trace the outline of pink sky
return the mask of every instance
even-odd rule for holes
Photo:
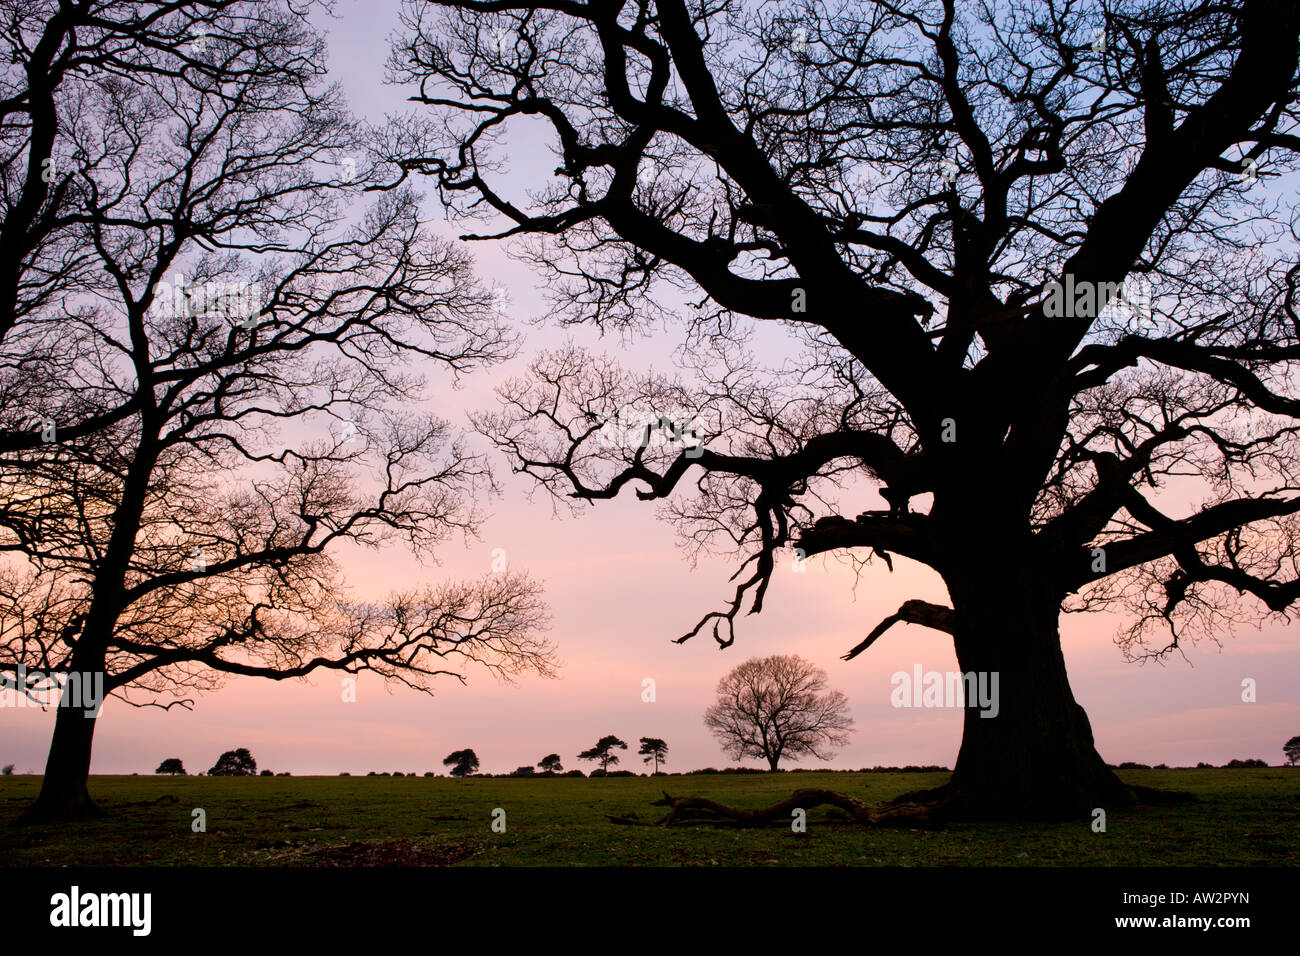
[[[546,585],[562,667],[557,680],[529,678],[512,687],[470,671],[468,687],[448,680],[433,698],[362,676],[355,704],[342,701],[338,674],[297,683],[239,679],[198,700],[194,712],[136,709],[110,699],[97,728],[93,773],[150,773],[164,757],[181,757],[190,772],[208,769],[227,748],[249,747],[261,767],[298,773],[444,770],[440,760],[452,750],[473,747],[487,772],[505,772],[557,751],[567,767],[584,767],[574,756],[611,732],[630,743],[622,768],[645,770],[634,753],[639,736],[663,737],[669,743],[669,772],[730,764],[702,724],[717,679],[748,656],[796,652],[827,670],[831,685],[847,694],[858,726],[852,742],[829,766],[840,768],[910,764],[953,764],[961,735],[960,710],[892,708],[890,676],[897,671],[957,669],[949,638],[921,627],[899,625],[852,663],[838,659],[906,598],[947,599],[935,574],[900,559],[892,576],[882,566],[865,574],[854,596],[850,570],[835,560],[812,559],[802,575],[787,565],[777,573],[763,615],[743,619],[735,646],[721,652],[707,633],[681,646],[670,642],[729,596],[733,561],[703,560],[692,570],[670,527],[655,520],[654,507],[631,499],[603,503],[578,520],[554,518],[547,498],[525,499],[529,485],[501,468],[505,497],[492,503],[481,541],[466,550],[448,547],[441,568],[423,568],[398,549],[344,561],[356,591],[378,599],[392,586],[411,587],[443,575],[476,576],[488,572],[494,548],[505,548],[511,567],[528,569]],[[1067,616],[1062,620],[1065,652],[1075,696],[1089,713],[1100,751],[1107,760],[1182,765],[1249,757],[1280,763],[1282,743],[1300,732],[1300,661],[1293,628],[1245,629],[1222,645],[1201,644],[1162,664],[1126,664],[1113,640],[1119,617]],[[329,34],[331,63],[358,113],[374,119],[405,109],[401,91],[381,85],[388,33],[396,27],[395,6],[340,0]],[[0,713],[0,764],[14,762],[19,773],[42,771],[54,714],[8,707]],[[520,359],[505,368],[471,376],[462,390],[434,392],[438,413],[463,424],[465,410],[491,406],[491,387],[561,335],[521,323],[528,337]],[[537,310],[536,278],[493,246],[476,246],[480,270],[510,288],[515,311],[525,318]],[[622,363],[639,371],[651,360],[662,367],[674,342],[638,342]],[[578,335],[576,341],[618,354],[622,342]],[[1257,702],[1241,701],[1242,679],[1257,681]],[[641,701],[644,678],[656,680],[656,702]],[[882,506],[875,494],[858,509]]]

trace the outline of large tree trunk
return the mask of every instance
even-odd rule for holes
[[[133,552],[152,470],[157,459],[156,422],[152,415],[146,414],[145,432],[129,470],[121,502],[114,515],[113,530],[103,556],[96,566],[92,590],[94,595],[68,664],[70,670],[83,674],[105,674],[110,639],[119,619],[126,572]],[[94,732],[98,715],[87,715],[82,708],[59,706],[40,794],[34,804],[17,819],[18,824],[72,820],[101,814],[89,796],[88,783]]]
[[[986,716],[977,694],[973,707],[967,697],[962,743],[951,781],[937,790],[906,794],[884,805],[870,806],[850,794],[806,789],[775,805],[762,809],[728,807],[703,798],[665,796],[654,804],[671,807],[658,826],[710,820],[742,826],[788,825],[790,809],[830,803],[864,824],[916,827],[956,820],[1088,820],[1096,808],[1108,811],[1140,801],[1179,802],[1191,796],[1125,786],[1097,755],[1087,714],[1075,701],[1068,682],[1059,637],[1060,594],[1042,575],[1041,562],[1016,556],[1005,535],[978,560],[944,567],[955,614],[955,648],[962,673],[997,675],[995,716]],[[613,823],[645,825],[633,815],[608,817]],[[988,677],[984,689],[994,690]]]
[[[56,710],[55,725],[41,788],[36,801],[14,822],[20,825],[67,821],[97,816],[102,812],[93,802],[87,790],[94,734],[99,714],[98,707],[91,713],[76,700],[62,699]],[[104,651],[103,624],[96,618],[94,623],[88,623],[70,659],[69,668],[84,677],[104,673],[106,656]],[[68,682],[63,691],[65,699],[72,693],[72,683]]]
[[[966,705],[962,743],[946,795],[950,815],[976,819],[1085,819],[1096,808],[1109,809],[1134,802],[1134,793],[1122,784],[1097,753],[1087,715],[1075,700],[1069,684],[1059,638],[1060,596],[1037,574],[1033,562],[1004,561],[987,556],[968,572],[948,576],[955,614],[954,644],[962,673],[997,675],[997,716],[984,716],[985,707]]]
[[[56,710],[55,727],[41,788],[37,800],[15,821],[20,824],[29,824],[64,821],[96,816],[101,813],[90,797],[87,786],[91,759],[93,736],[98,717],[88,715],[81,707],[59,706]]]

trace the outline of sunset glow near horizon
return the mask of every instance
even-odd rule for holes
[[[900,623],[854,661],[839,659],[905,599],[948,600],[936,574],[901,558],[892,573],[877,563],[856,583],[847,561],[817,557],[798,573],[786,553],[760,615],[739,618],[735,645],[720,651],[708,630],[681,645],[671,642],[731,596],[736,557],[705,557],[693,568],[672,528],[630,495],[589,508],[578,518],[554,515],[549,500],[489,451],[503,489],[476,543],[447,542],[437,567],[421,566],[400,548],[338,553],[355,594],[380,599],[390,590],[489,573],[495,549],[504,549],[511,570],[526,570],[544,583],[561,667],[555,680],[527,676],[508,686],[471,667],[466,685],[444,678],[433,697],[360,675],[355,702],[344,701],[338,673],[328,671],[303,682],[232,678],[218,691],[196,698],[194,710],[137,708],[110,698],[96,732],[92,774],[149,773],[166,757],[180,757],[191,774],[209,768],[223,751],[246,746],[262,768],[301,774],[443,772],[442,758],[457,749],[474,748],[483,772],[504,773],[558,752],[566,769],[591,769],[575,756],[609,733],[630,743],[617,769],[649,771],[634,751],[641,736],[661,737],[670,745],[666,772],[732,766],[703,724],[718,679],[749,656],[799,654],[828,672],[829,686],[847,694],[856,727],[851,743],[827,764],[811,759],[786,763],[787,768],[952,765],[962,736],[960,708],[898,708],[891,705],[892,674],[957,670],[950,637]],[[1300,731],[1300,664],[1294,627],[1275,625],[1185,647],[1162,662],[1127,663],[1113,639],[1125,618],[1090,613],[1062,618],[1063,647],[1074,695],[1089,715],[1099,751],[1106,760],[1182,766],[1251,758],[1281,763],[1283,742]],[[465,412],[492,407],[494,384],[523,370],[530,358],[569,339],[611,354],[635,372],[666,365],[676,338],[618,340],[526,323],[542,309],[537,277],[494,244],[474,245],[480,275],[508,287],[523,343],[517,360],[470,376],[457,391],[433,372],[429,406],[468,431]],[[342,0],[327,30],[333,71],[358,115],[375,121],[406,108],[403,90],[381,84],[388,34],[397,26],[395,5],[377,10],[359,0]],[[14,763],[18,773],[41,773],[49,744],[54,712],[7,707],[0,711],[0,764]],[[846,498],[858,510],[884,507],[873,489]],[[756,336],[755,351],[779,349],[779,335]],[[1245,679],[1256,682],[1255,702],[1241,699]],[[654,680],[654,702],[642,700],[646,679]],[[775,365],[784,356],[771,350],[762,356]]]

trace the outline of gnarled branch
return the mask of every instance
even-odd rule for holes
[[[950,634],[954,633],[955,621],[955,612],[950,608],[917,599],[905,601],[896,612],[882,620],[868,635],[864,640],[842,656],[842,660],[851,660],[866,650],[893,625],[900,622],[923,625]]]

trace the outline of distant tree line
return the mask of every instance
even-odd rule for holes
[[[207,772],[207,776],[252,776],[259,775],[256,761],[248,748],[239,748],[223,752],[215,763]],[[180,757],[165,758],[155,770],[155,774],[180,775],[188,775]],[[263,768],[259,776],[276,776],[275,772]],[[289,772],[281,772],[280,776],[289,776]]]
[[[604,776],[610,773],[609,768],[619,763],[619,757],[615,751],[628,749],[628,744],[614,735],[606,735],[598,740],[593,747],[578,754],[578,760],[598,762],[600,767],[591,771],[591,776]],[[449,774],[454,777],[464,777],[475,773],[480,765],[478,756],[471,748],[451,752],[442,763],[450,768]],[[565,773],[559,753],[545,755],[535,766],[542,772],[536,774],[532,765],[521,766],[507,776],[517,777],[532,776],[556,776]],[[668,744],[661,738],[641,737],[638,755],[643,757],[643,762],[654,764],[654,773],[659,773],[659,765],[667,761]],[[570,770],[568,776],[583,776],[582,771]]]
[[[580,760],[598,762],[600,766],[592,770],[590,776],[633,776],[631,771],[609,771],[620,762],[616,750],[628,750],[628,744],[614,735],[605,735],[593,747],[578,754]],[[207,776],[259,776],[256,762],[247,747],[224,752],[207,772]],[[533,765],[525,765],[504,776],[513,777],[542,776],[585,776],[581,770],[564,771],[560,755],[552,752],[535,764],[540,773],[535,773]],[[442,762],[453,778],[476,774],[480,766],[479,758],[472,748],[451,752]],[[660,774],[659,766],[667,761],[668,745],[661,738],[641,737],[638,753],[646,764],[654,764],[653,774]],[[900,767],[877,766],[844,771],[820,769],[816,772],[881,772],[926,773],[950,772],[950,768],[934,765],[908,765]],[[1194,769],[1230,769],[1263,768],[1269,765],[1262,759],[1234,759],[1218,768],[1208,762],[1199,762]],[[154,774],[187,775],[181,758],[164,758]],[[1289,766],[1300,764],[1300,734],[1288,740],[1282,747]],[[1192,769],[1127,761],[1110,767],[1122,770],[1143,770]],[[736,767],[720,770],[708,766],[689,774],[760,773],[765,771],[754,768]],[[416,777],[416,772],[370,772],[368,776]],[[15,766],[11,763],[0,768],[0,775],[13,775]],[[274,776],[273,771],[263,769],[260,776]],[[433,771],[425,771],[423,777],[437,776]],[[810,770],[797,769],[791,772],[814,772]],[[352,776],[347,771],[339,776]]]

